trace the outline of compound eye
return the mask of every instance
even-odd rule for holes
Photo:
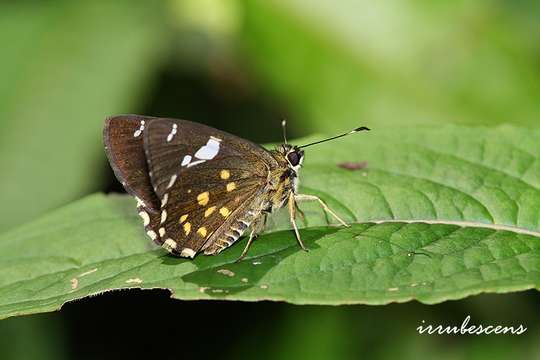
[[[295,150],[287,155],[287,158],[289,162],[292,166],[296,166],[299,164],[300,156]]]

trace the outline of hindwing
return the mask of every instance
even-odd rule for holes
[[[144,132],[152,118],[143,116],[133,115],[121,115],[108,118],[107,117],[103,132],[103,137],[106,154],[117,179],[121,182],[127,192],[137,198],[144,209],[152,213],[157,213],[160,207],[159,200],[153,189],[149,174],[149,171],[143,144]]]

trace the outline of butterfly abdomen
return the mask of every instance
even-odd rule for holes
[[[215,240],[206,244],[203,248],[205,255],[215,255],[236,242],[252,224],[259,215],[260,217],[260,212],[249,210],[247,212],[233,220],[229,226],[223,231],[214,235]]]

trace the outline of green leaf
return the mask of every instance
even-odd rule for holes
[[[454,3],[426,2],[360,1],[292,0],[255,0],[243,2],[245,19],[240,38],[251,65],[261,80],[276,93],[290,100],[296,123],[303,119],[302,129],[334,131],[336,118],[345,127],[357,126],[360,118],[362,124],[374,127],[379,125],[453,123],[494,125],[509,122],[537,127],[540,114],[540,88],[531,80],[540,78],[537,44],[540,34],[537,18],[538,6],[537,2],[500,2],[482,1]]]
[[[380,304],[416,300],[431,304],[484,292],[508,292],[540,287],[540,144],[537,140],[540,132],[506,126],[493,129],[446,126],[441,128],[379,129],[308,149],[302,174],[302,191],[319,195],[353,226],[346,228],[326,224],[326,218],[316,204],[301,206],[306,211],[307,227],[300,232],[310,251],[301,252],[291,231],[282,230],[284,214],[278,214],[274,225],[255,242],[245,261],[234,263],[243,248],[244,240],[216,257],[198,256],[193,260],[175,258],[152,246],[145,236],[132,199],[126,196],[93,195],[0,237],[0,317],[55,310],[65,302],[111,290],[131,288],[167,288],[178,299],[279,300],[299,304]],[[368,167],[354,172],[337,166],[345,161],[368,161]]]
[[[155,2],[98,0],[89,2],[56,1],[54,5],[22,2],[2,5],[0,13],[0,41],[3,45],[3,53],[10,55],[0,57],[0,151],[0,185],[0,199],[9,206],[0,219],[0,231],[31,220],[49,209],[63,205],[98,189],[100,184],[96,180],[96,165],[102,160],[101,131],[105,117],[115,113],[133,112],[135,100],[144,93],[151,70],[159,60],[162,47],[162,20]]]

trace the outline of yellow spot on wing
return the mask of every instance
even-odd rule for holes
[[[191,230],[191,224],[188,222],[186,222],[183,226],[184,231],[187,237],[187,234],[188,236]]]
[[[230,174],[229,170],[221,170],[220,175],[221,179],[225,180],[230,178]]]
[[[205,227],[202,227],[198,229],[197,233],[204,238],[206,237],[207,233],[207,231]]]
[[[209,208],[205,211],[204,216],[207,217],[209,216],[215,211],[216,207],[217,206],[213,206]]]
[[[229,192],[234,190],[235,188],[236,190],[236,186],[235,182],[231,182],[226,185],[226,190]]]
[[[188,218],[188,214],[185,214],[181,216],[179,222],[182,223]]]
[[[197,196],[197,198],[199,205],[204,206],[208,204],[209,200],[209,192],[203,192]]]
[[[222,216],[226,218],[230,215],[230,210],[228,208],[224,207],[221,207],[219,211]]]

